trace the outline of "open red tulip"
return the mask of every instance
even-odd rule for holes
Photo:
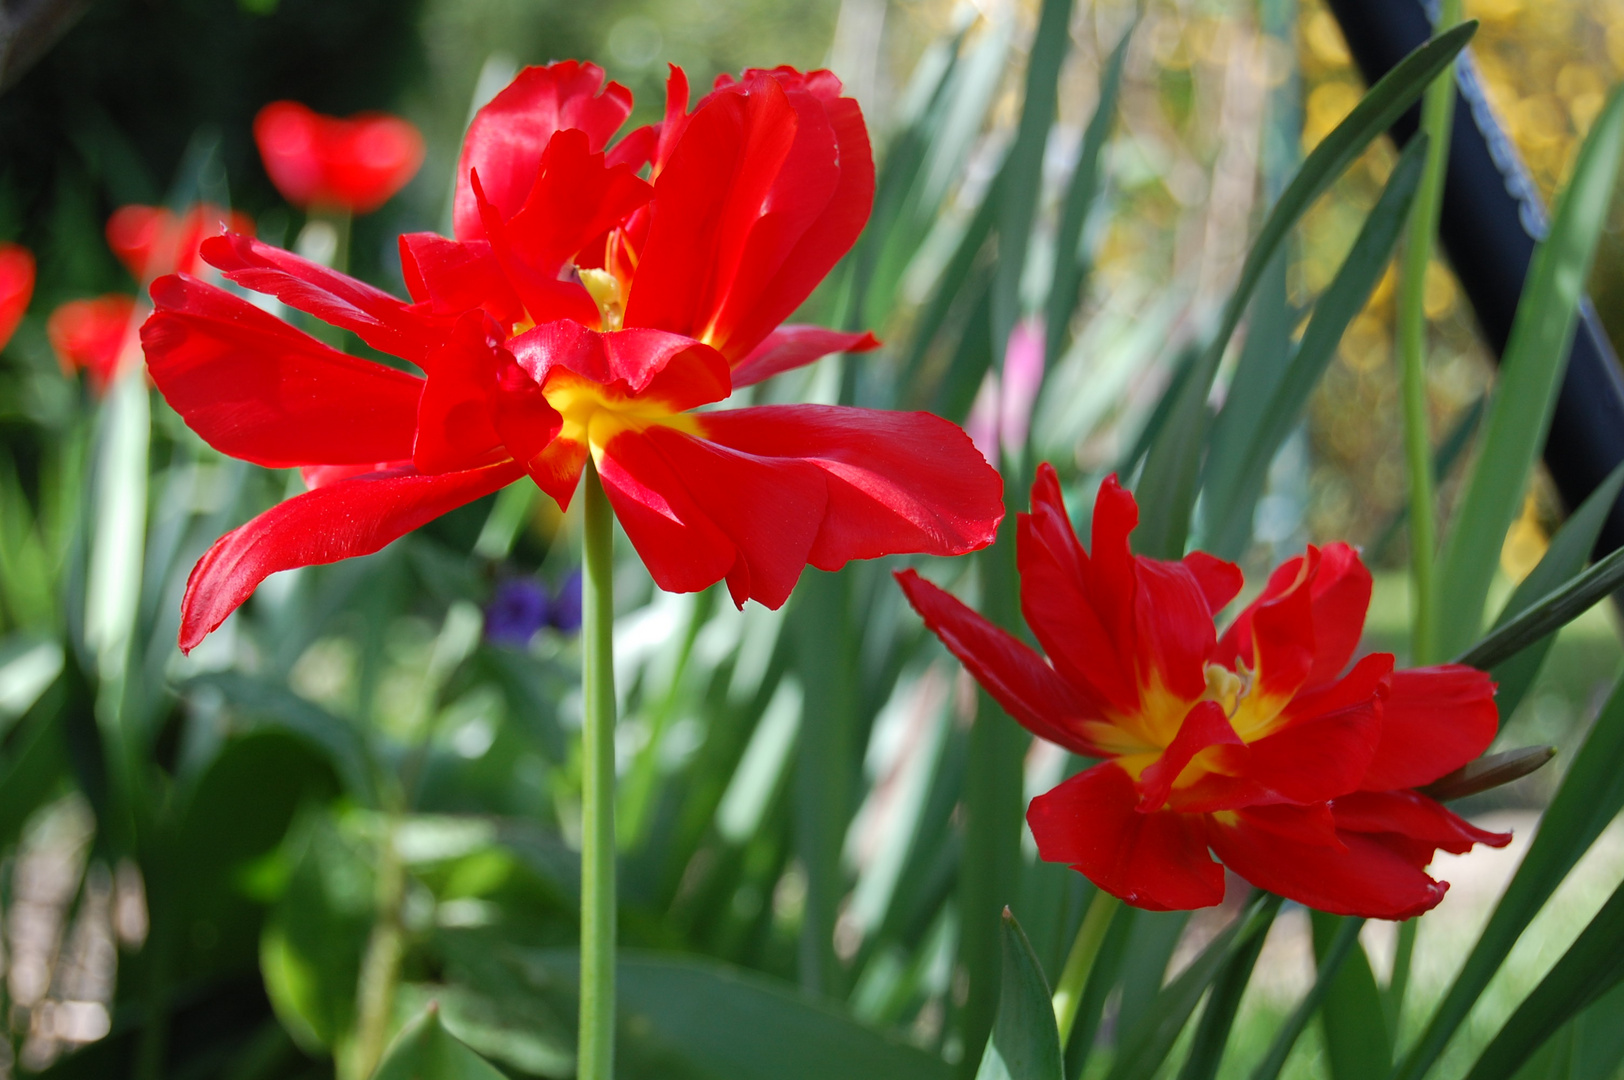
[[[199,203],[179,216],[164,207],[137,205],[122,206],[109,217],[105,234],[109,246],[138,282],[169,273],[198,274],[202,267],[200,248],[202,240],[228,232],[252,236],[254,231],[253,218],[240,212],[224,210],[211,204]]]
[[[64,372],[71,376],[82,370],[87,373],[93,390],[98,394],[104,391],[117,375],[128,338],[135,306],[135,298],[122,294],[110,294],[101,297],[71,301],[56,308],[47,322],[48,338]]]
[[[0,243],[0,349],[8,343],[27,308],[32,295],[35,278],[35,264],[32,254],[25,248],[17,244]]]
[[[1502,847],[1511,836],[1482,831],[1415,790],[1481,755],[1496,734],[1497,715],[1490,678],[1470,667],[1443,665],[1395,672],[1391,653],[1355,657],[1371,592],[1371,576],[1353,549],[1340,543],[1309,549],[1274,572],[1262,594],[1219,637],[1213,620],[1243,586],[1239,568],[1197,551],[1178,563],[1134,556],[1128,542],[1139,515],[1133,497],[1109,477],[1099,491],[1092,521],[1092,548],[1086,552],[1071,527],[1054,470],[1043,464],[1017,531],[1022,612],[1048,659],[909,570],[897,577],[923,619],[1008,713],[1036,735],[1100,762],[1032,801],[1027,819],[1043,859],[1070,864],[1108,892],[1144,909],[1187,909],[1217,904],[1225,893],[1222,863],[1256,886],[1324,911],[1388,919],[1405,919],[1435,907],[1448,887],[1425,872],[1437,849],[1463,854],[1478,842]]]
[[[417,128],[404,119],[381,113],[365,113],[346,119],[322,115],[295,101],[276,101],[262,108],[254,121],[254,134],[267,173],[283,197],[300,209],[327,208],[363,215],[379,208],[415,175],[424,157],[424,142]]]
[[[455,211],[456,239],[413,233],[400,241],[413,304],[244,236],[206,240],[202,256],[240,286],[271,294],[417,366],[425,378],[336,352],[238,298],[182,275],[159,280],[143,338],[154,381],[191,427],[222,452],[273,467],[300,466],[311,488],[221,539],[195,569],[185,597],[180,643],[189,649],[231,613],[269,572],[372,552],[410,529],[527,474],[564,506],[591,455],[622,526],[661,588],[690,592],[726,579],[734,601],[782,605],[806,564],[834,570],[849,560],[902,552],[959,554],[990,543],[1002,514],[1000,480],[958,427],[928,414],[805,405],[720,409],[735,389],[834,352],[874,347],[872,336],[782,324],[854,242],[873,202],[874,169],[863,117],[832,75],[780,69],[723,81],[689,114],[686,79],[674,68],[664,121],[611,142],[631,110],[631,95],[593,65],[567,62],[526,70],[473,119],[464,148]]]

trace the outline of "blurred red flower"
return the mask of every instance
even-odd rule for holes
[[[1392,654],[1368,654],[1348,668],[1361,637],[1372,577],[1352,548],[1340,543],[1314,548],[1276,570],[1262,593],[1219,637],[1213,618],[1242,588],[1240,569],[1198,551],[1176,563],[1134,556],[1127,540],[1139,517],[1134,498],[1109,477],[1100,489],[1092,520],[1092,551],[1085,551],[1071,528],[1054,470],[1044,464],[1032,491],[1032,513],[1019,515],[1018,550],[1022,612],[1049,660],[909,570],[897,575],[909,599],[937,635],[1009,714],[1035,734],[1085,757],[1104,759],[1031,802],[1027,818],[1043,859],[1071,864],[1106,891],[1142,908],[1185,909],[1217,904],[1225,891],[1221,862],[1254,885],[1323,911],[1388,919],[1406,919],[1436,906],[1448,887],[1425,873],[1437,849],[1463,854],[1477,842],[1502,847],[1511,835],[1483,832],[1415,790],[1479,756],[1497,733],[1493,685],[1484,673],[1456,664],[1394,672]]]
[[[862,114],[829,72],[753,71],[719,84],[690,114],[686,78],[673,68],[664,120],[609,144],[631,111],[631,95],[592,64],[566,62],[524,71],[474,118],[465,143],[455,202],[455,239],[415,233],[400,240],[411,304],[278,249],[233,235],[204,242],[203,257],[233,281],[353,331],[373,347],[415,363],[427,379],[339,353],[233,296],[180,275],[154,284],[155,313],[142,335],[158,387],[194,430],[222,452],[273,467],[301,466],[310,488],[220,540],[194,571],[184,603],[181,646],[193,647],[274,571],[368,553],[434,517],[526,475],[566,505],[591,453],[619,520],[660,587],[696,591],[725,578],[735,601],[782,605],[806,564],[833,570],[851,560],[898,552],[961,553],[988,544],[1002,515],[1001,482],[958,427],[931,415],[797,404],[696,412],[742,387],[832,352],[873,348],[872,336],[782,324],[856,240],[872,205],[875,172]]]
[[[254,219],[240,212],[225,210],[211,204],[199,203],[179,216],[163,206],[126,205],[113,213],[106,226],[106,238],[110,248],[136,279],[143,282],[166,273],[199,274],[203,264],[198,251],[203,239],[229,232],[251,236],[254,232]]]
[[[135,298],[122,294],[111,294],[100,297],[70,301],[56,308],[47,322],[47,335],[63,371],[71,377],[81,370],[87,372],[93,391],[101,394],[117,375],[128,339],[135,307]]]
[[[32,295],[35,278],[35,264],[32,254],[25,248],[17,244],[0,243],[0,349],[8,343],[27,308]]]
[[[254,121],[254,133],[267,173],[284,198],[300,209],[327,208],[362,214],[376,210],[412,178],[422,163],[425,146],[420,132],[405,119],[381,113],[365,113],[344,119],[322,115],[295,101],[277,101],[263,107]]]

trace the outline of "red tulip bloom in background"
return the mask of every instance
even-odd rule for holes
[[[121,294],[110,294],[101,297],[71,301],[59,306],[51,315],[47,324],[48,338],[64,372],[71,377],[81,370],[87,372],[93,390],[100,395],[118,374],[129,337],[135,306],[135,298]]]
[[[154,283],[155,314],[142,332],[154,381],[191,427],[222,452],[273,467],[300,466],[311,488],[221,539],[195,569],[185,598],[180,644],[192,648],[274,571],[368,553],[437,516],[526,475],[565,506],[591,454],[620,523],[662,589],[693,592],[725,578],[735,601],[782,605],[806,564],[833,570],[850,560],[900,552],[959,554],[990,543],[1002,513],[1000,480],[957,427],[929,414],[793,405],[695,411],[725,401],[735,389],[832,352],[873,347],[871,336],[782,324],[855,241],[873,201],[874,168],[862,115],[831,74],[783,69],[724,80],[689,114],[686,79],[673,69],[664,121],[610,142],[631,111],[631,95],[593,65],[568,62],[524,70],[470,125],[458,180],[454,239],[415,233],[400,241],[412,304],[280,250],[234,235],[204,242],[202,257],[234,281],[355,332],[372,346],[416,364],[426,378],[341,354],[233,296],[181,275]]]
[[[35,264],[32,254],[20,245],[0,242],[0,349],[8,343],[28,305],[32,295],[35,278]]]
[[[137,281],[144,282],[158,275],[177,272],[197,275],[203,266],[199,252],[202,240],[228,232],[252,236],[255,224],[248,215],[201,202],[179,216],[164,207],[137,205],[123,206],[111,215],[105,228],[108,245]]]
[[[1448,888],[1424,872],[1438,849],[1462,854],[1477,842],[1502,847],[1511,836],[1481,831],[1415,790],[1478,757],[1498,727],[1492,684],[1484,673],[1455,664],[1394,672],[1392,654],[1367,654],[1344,673],[1357,648],[1371,591],[1371,576],[1353,549],[1338,542],[1286,562],[1220,638],[1213,618],[1242,588],[1239,568],[1199,552],[1175,563],[1134,556],[1127,542],[1138,516],[1135,500],[1110,477],[1100,488],[1092,523],[1092,551],[1084,551],[1070,524],[1053,468],[1043,465],[1032,491],[1033,513],[1019,515],[1018,548],[1023,613],[1049,660],[910,571],[897,575],[911,602],[931,628],[1010,714],[1033,733],[1099,762],[1032,802],[1027,818],[1043,859],[1071,864],[1112,895],[1149,909],[1187,909],[1219,903],[1225,888],[1221,862],[1256,886],[1328,912],[1392,919],[1412,917],[1435,906]]]
[[[418,130],[405,119],[380,113],[363,113],[346,120],[322,115],[295,101],[277,101],[262,108],[256,117],[253,131],[268,175],[284,198],[300,209],[323,208],[362,214],[375,211],[415,175],[424,157],[424,142]]]

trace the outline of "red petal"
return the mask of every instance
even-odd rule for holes
[[[486,241],[452,241],[431,233],[401,234],[399,241],[403,273],[412,296],[419,302],[427,302],[434,315],[458,315],[477,308],[484,309],[504,327],[510,327],[524,317],[524,308]]]
[[[784,201],[773,203],[741,266],[740,282],[754,288],[729,295],[726,309],[717,316],[718,332],[726,336],[725,352],[731,356],[746,352],[795,311],[854,243],[868,220],[874,196],[875,178],[872,152],[860,107],[855,100],[841,96],[840,82],[826,71],[803,75],[787,67],[763,73],[784,87],[801,120],[798,143],[811,143],[815,132],[818,140],[803,153],[798,149],[792,161],[826,161],[830,149],[824,138],[825,123],[833,138],[833,158],[838,164],[838,179],[820,206],[812,197],[809,168],[785,176],[779,183]],[[803,205],[817,214],[780,210]],[[824,123],[809,122],[821,112],[826,119]]]
[[[1212,850],[1229,867],[1252,884],[1321,911],[1372,918],[1406,919],[1437,906],[1448,886],[1435,881],[1398,852],[1370,836],[1353,832],[1338,832],[1342,847],[1289,836],[1284,821],[1293,811],[1303,817],[1303,831],[1311,836],[1318,832],[1307,819],[1321,814],[1321,808],[1275,807],[1261,815],[1251,810],[1234,811],[1235,824],[1224,824],[1218,816],[1211,817],[1208,835]]]
[[[803,366],[830,354],[864,352],[878,347],[880,343],[871,333],[845,333],[814,326],[784,325],[774,331],[733,367],[733,386],[737,388],[754,384],[779,373]]]
[[[1354,549],[1344,543],[1332,543],[1319,550],[1317,566],[1313,567],[1310,588],[1314,659],[1304,686],[1318,686],[1335,678],[1344,670],[1358,647],[1371,592],[1371,576]],[[1239,615],[1220,640],[1214,661],[1233,667],[1237,657],[1252,657],[1252,620],[1260,607],[1283,595],[1296,584],[1307,556],[1294,558],[1276,569],[1261,595]]]
[[[586,132],[591,150],[601,151],[630,114],[633,100],[630,91],[614,81],[604,86],[605,72],[594,64],[565,61],[542,67],[526,67],[510,84],[476,114],[466,134],[458,166],[453,219],[457,239],[484,239],[484,229],[469,181],[470,171],[478,169],[487,196],[506,220],[518,212],[535,182],[543,151],[556,131],[573,127]]]
[[[1506,846],[1512,839],[1511,832],[1493,833],[1476,827],[1433,800],[1412,791],[1384,792],[1356,792],[1337,799],[1331,804],[1338,830],[1358,833],[1393,834],[1414,841],[1424,849],[1424,855],[1419,855],[1418,867],[1423,868],[1432,861],[1433,851],[1440,849],[1462,855],[1478,842],[1496,848]]]
[[[1319,802],[1356,790],[1365,775],[1381,734],[1381,704],[1375,691],[1353,704],[1294,722],[1280,730],[1248,745],[1246,775],[1289,801],[1302,804]]]
[[[327,117],[324,132],[324,171],[326,199],[357,215],[373,212],[396,193],[415,175],[423,160],[425,148],[422,136],[412,124],[398,117],[375,113],[358,115],[345,121]]]
[[[848,561],[902,553],[960,555],[992,543],[1002,512],[1002,482],[959,427],[933,415],[814,405],[784,405],[709,412],[699,416],[707,438],[725,446],[764,457],[803,459],[824,472],[828,491],[827,509],[809,558],[820,569],[837,570]]]
[[[1142,812],[1159,810],[1167,801],[1175,782],[1196,755],[1209,748],[1221,746],[1238,747],[1245,745],[1235,732],[1221,706],[1215,701],[1208,700],[1196,703],[1182,721],[1177,734],[1158,759],[1144,770],[1139,781],[1140,799],[1137,808]]]
[[[239,298],[190,278],[178,275],[158,279],[151,288],[157,311],[147,320],[141,335],[153,381],[190,427],[220,452],[270,467],[316,464],[369,464],[411,457],[422,380],[384,365],[339,353]]]
[[[516,360],[538,385],[546,385],[554,371],[569,372],[608,390],[612,396],[657,400],[676,413],[725,399],[731,391],[726,361],[712,348],[687,338],[658,331],[635,329],[603,334],[567,319],[539,325],[507,343]]]
[[[16,244],[0,243],[0,349],[9,341],[27,307],[32,295],[35,277],[35,261],[28,250]]]
[[[1032,513],[1018,515],[1017,554],[1023,614],[1045,652],[1073,686],[1086,690],[1092,699],[1124,715],[1135,713],[1141,705],[1131,636],[1125,641],[1114,636],[1093,606],[1087,587],[1091,574],[1097,573],[1075,536],[1053,467],[1041,463],[1031,494]]]
[[[1138,523],[1137,504],[1132,494],[1123,489],[1113,473],[1103,481],[1097,495],[1091,525],[1090,560],[1091,570],[1088,576],[1089,599],[1122,656],[1137,656],[1135,607],[1137,586],[1136,560],[1129,543],[1129,536]]]
[[[635,175],[630,165],[606,166],[603,153],[589,150],[587,134],[574,128],[557,132],[544,151],[534,184],[522,208],[506,222],[508,239],[524,263],[535,273],[556,278],[559,270],[587,241],[604,233],[651,199],[652,187]]]
[[[1139,907],[1154,910],[1183,910],[1214,905],[1224,899],[1223,869],[1208,856],[1204,817],[1165,810],[1142,814],[1135,809],[1139,798],[1133,782],[1120,767],[1109,761],[1078,774],[1032,801],[1026,817],[1043,860],[1070,864],[1105,891]]]
[[[494,426],[511,456],[522,464],[539,487],[553,498],[562,509],[567,509],[586,460],[587,448],[580,443],[556,438],[562,427],[562,418],[546,399],[542,389],[505,349],[498,352],[493,411]]]
[[[201,246],[203,258],[234,282],[255,291],[272,295],[289,305],[356,334],[376,349],[421,364],[423,356],[436,344],[444,331],[400,300],[372,286],[246,236],[226,235],[208,238]]]
[[[740,255],[793,146],[797,130],[796,112],[778,85],[768,80],[752,93],[715,96],[696,111],[655,184],[650,231],[640,256],[626,308],[625,325],[650,327],[704,339],[735,281]],[[729,357],[743,358],[753,341]]]
[[[566,318],[596,328],[600,318],[597,306],[580,282],[561,280],[555,271],[540,271],[524,259],[509,235],[509,225],[503,221],[497,208],[485,199],[479,175],[476,171],[470,175],[470,182],[494,258],[532,321],[540,323]]]
[[[333,482],[278,504],[217,541],[192,570],[182,605],[180,647],[187,652],[217,627],[272,573],[300,566],[329,563],[374,552],[400,536],[457,507],[495,491],[523,474],[518,465],[506,463],[482,469],[427,477],[413,473],[375,474]]]
[[[601,454],[607,483],[613,461],[616,473],[637,480],[637,489],[619,482],[609,489],[618,513],[628,499],[674,509],[685,524],[695,525],[694,514],[700,515],[728,542],[734,553],[726,574],[731,595],[740,607],[750,597],[773,609],[782,606],[799,578],[825,513],[826,487],[823,474],[812,464],[792,458],[770,458],[743,453],[658,425],[639,433],[628,431],[611,439]],[[627,533],[657,582],[668,589],[667,581],[686,580],[687,568],[672,565],[678,554],[668,546],[669,525],[662,521],[658,530],[643,530],[622,517]],[[632,520],[646,521],[646,514]]]
[[[1372,791],[1425,785],[1477,758],[1492,743],[1498,727],[1498,712],[1493,699],[1494,685],[1488,675],[1470,667],[1450,664],[1395,672],[1384,708],[1380,742],[1361,787]]]
[[[909,569],[894,574],[908,599],[928,627],[1012,718],[1040,737],[1084,756],[1103,756],[1103,752],[1075,730],[1082,721],[1097,715],[1031,648]]]
[[[1160,685],[1183,700],[1194,701],[1202,696],[1207,686],[1205,670],[1217,636],[1206,597],[1194,575],[1183,564],[1140,557],[1136,559],[1137,589],[1135,608],[1139,679],[1142,685],[1150,685],[1153,678],[1159,679]]]
[[[428,377],[420,398],[413,454],[414,469],[424,475],[471,469],[507,456],[493,423],[493,400],[497,387],[497,369],[503,334],[482,311],[473,311],[460,318],[444,345],[430,353],[424,364]]]
[[[1217,558],[1205,552],[1195,551],[1185,556],[1182,563],[1195,577],[1207,600],[1211,612],[1214,617],[1237,596],[1244,584],[1244,575],[1237,565]]]
[[[1306,682],[1316,656],[1311,588],[1319,558],[1317,549],[1310,547],[1306,556],[1299,560],[1299,573],[1291,585],[1279,594],[1251,607],[1252,650],[1248,660],[1255,673],[1255,691],[1283,702],[1290,699]]]

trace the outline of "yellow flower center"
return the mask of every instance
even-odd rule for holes
[[[602,449],[617,435],[626,431],[642,431],[657,425],[671,427],[689,434],[700,434],[699,423],[693,415],[673,409],[666,402],[656,398],[629,397],[615,393],[608,388],[565,371],[555,371],[548,379],[542,394],[564,420],[558,438],[589,447],[595,460],[601,464]]]

